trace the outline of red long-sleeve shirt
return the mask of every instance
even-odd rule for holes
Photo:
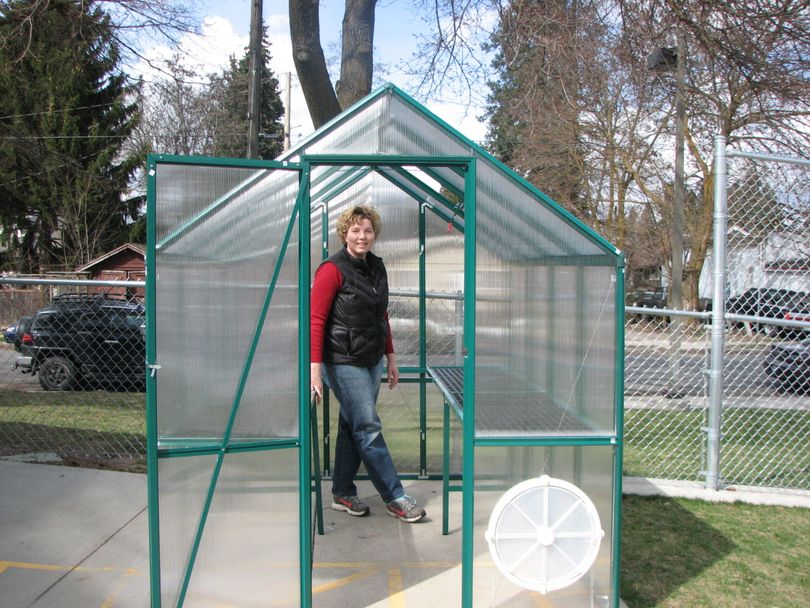
[[[316,271],[311,291],[310,314],[310,358],[313,363],[323,363],[323,350],[326,324],[330,313],[335,296],[342,286],[343,275],[336,265],[330,262],[325,262]],[[387,332],[385,350],[386,354],[394,353],[393,341],[388,318],[388,314],[386,310],[385,317]]]

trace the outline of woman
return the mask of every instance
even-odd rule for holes
[[[382,259],[372,253],[371,249],[381,229],[380,216],[371,206],[357,205],[346,210],[337,218],[336,231],[344,247],[323,263],[316,272],[311,293],[311,386],[320,401],[324,383],[332,390],[340,404],[339,426],[335,452],[332,508],[356,516],[368,515],[370,508],[358,498],[354,479],[362,461],[372,482],[385,503],[388,514],[409,523],[423,519],[425,511],[413,498],[405,494],[383,436],[376,406],[383,366],[383,354],[387,360],[387,382],[390,390],[397,385],[399,377],[387,313],[388,295],[387,274]]]

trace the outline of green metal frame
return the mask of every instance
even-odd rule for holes
[[[310,321],[310,296],[308,287],[310,283],[310,245],[311,241],[310,222],[311,207],[309,198],[310,180],[310,166],[303,161],[296,207],[300,210],[299,217],[299,398],[299,434],[302,446],[299,452],[300,524],[300,592],[302,608],[310,608],[312,603],[311,574],[310,570],[312,546],[311,528],[308,521],[311,511],[311,488],[310,435],[310,335],[308,330]]]
[[[464,285],[464,395],[465,413],[468,418],[462,429],[464,448],[462,470],[463,479],[462,518],[462,608],[472,608],[473,604],[474,513],[474,468],[475,446],[475,389],[476,367],[476,309],[477,279],[476,275],[477,231],[476,208],[476,164],[474,160],[468,164],[465,180]]]

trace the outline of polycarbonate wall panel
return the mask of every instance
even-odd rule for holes
[[[209,455],[158,460],[159,495],[158,508],[160,530],[161,602],[163,606],[176,606],[181,590],[192,548],[204,505],[210,486],[217,455]]]
[[[550,259],[550,263],[559,263],[559,259],[571,256],[592,256],[603,257],[606,265],[615,264],[615,258],[609,255],[570,220],[563,218],[531,194],[514,179],[487,162],[480,162],[477,169],[476,212],[478,242],[483,248],[500,252],[501,256],[518,261],[527,260]]]
[[[611,565],[612,557],[614,450],[609,446],[558,446],[554,447],[530,446],[480,447],[476,448],[475,468],[474,525],[473,605],[477,607],[506,606],[513,608],[534,607],[539,605],[557,608],[580,608],[584,606],[608,607],[612,589]],[[499,498],[515,484],[545,475],[571,483],[584,492],[596,508],[604,536],[601,541],[595,562],[588,572],[573,584],[545,595],[522,588],[505,577],[496,567],[484,538],[492,512]]]
[[[295,448],[260,452],[228,454],[225,458],[199,547],[185,602],[189,606],[209,605],[295,607],[300,606],[298,452]],[[215,456],[161,459],[159,471],[162,484],[160,497],[161,551],[161,598],[165,606],[176,605],[196,530],[200,520],[202,504],[209,488]]]
[[[616,280],[617,269],[608,269],[600,267],[582,267],[584,291],[579,299],[580,321],[578,342],[581,346],[579,358],[581,362],[577,382],[577,390],[582,391],[576,399],[582,416],[596,432],[615,433],[616,411],[621,405],[616,402],[617,349]],[[624,322],[620,316],[619,322]]]
[[[427,364],[434,365],[463,365],[463,338],[464,308],[463,297],[464,275],[464,235],[428,209],[426,216],[426,242],[425,246],[426,266],[426,291],[430,294],[440,294],[453,299],[434,298],[428,297],[426,322],[427,334]]]
[[[156,183],[156,240],[160,243],[172,232],[193,218],[197,217],[215,201],[226,198],[228,194],[261,174],[254,168],[246,168],[176,165],[160,163]],[[195,182],[194,188],[190,188],[186,185],[192,174]]]
[[[383,131],[382,150],[396,150],[398,154],[433,156],[471,156],[475,153],[470,146],[448,133],[442,133],[442,137],[437,137],[437,128],[435,123],[427,118],[425,114],[401,98],[388,96],[385,117],[387,122]],[[463,192],[463,179],[461,179],[461,188]]]
[[[297,152],[303,152],[310,154],[374,154],[383,152],[380,147],[381,133],[388,119],[385,113],[388,104],[387,96],[382,96],[367,104],[361,113],[356,113],[347,117],[343,117],[329,129],[318,135],[316,139],[304,142],[302,146],[295,149],[296,155],[290,157],[290,160],[298,160]]]
[[[615,260],[583,234],[521,190],[485,168],[480,173],[477,203],[476,307],[476,436],[576,436],[614,434],[615,411],[614,394],[615,370]],[[498,191],[497,200],[486,194]]]
[[[240,403],[234,438],[297,437],[297,365],[298,325],[297,226],[292,217],[298,189],[298,172],[238,169],[222,167],[157,164],[156,214],[160,228],[156,251],[157,362],[161,367],[157,377],[158,431],[160,440],[202,439],[220,441],[229,418],[272,277],[278,264],[278,279],[256,351],[251,374]],[[287,233],[293,236],[284,251]],[[167,224],[164,217],[171,217],[174,225]],[[175,207],[184,209],[182,217]]]

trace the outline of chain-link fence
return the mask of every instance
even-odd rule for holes
[[[712,314],[629,308],[626,327],[625,438],[625,474],[684,480],[708,480],[714,474],[717,485],[728,484],[810,489],[810,343],[803,339],[810,335],[810,187],[808,161],[737,154],[717,179],[720,183],[715,220],[722,236],[715,244],[721,264],[706,260],[702,293],[719,295],[712,302],[724,331],[712,337]],[[713,400],[710,379],[716,372],[722,392]],[[711,362],[714,348],[722,354],[719,367]],[[714,276],[724,277],[719,291],[712,285]],[[725,166],[725,148],[721,147],[721,167]],[[718,453],[712,456],[712,438]]]
[[[726,351],[739,353],[737,357],[726,356],[727,375],[739,375],[739,381],[726,383],[723,398],[721,473],[725,482],[782,487],[810,487],[810,399],[806,394],[810,384],[810,343],[804,341],[810,331],[800,323],[810,320],[810,160],[772,158],[731,153],[727,171],[728,219],[726,301],[727,319],[733,327]]]
[[[13,279],[0,279],[0,319],[4,333],[0,348],[0,456],[29,461],[42,461],[137,470],[145,470],[145,447],[144,341],[143,337],[144,307],[139,296],[141,284],[83,281],[30,280],[26,286]]]
[[[721,484],[810,489],[810,340],[810,274],[810,192],[807,163],[783,162],[740,155],[728,167],[727,241],[721,259],[728,260],[720,306],[710,313],[628,308],[625,332],[625,475],[703,481],[713,466]],[[145,460],[145,407],[139,283],[83,282],[70,285],[42,282],[24,286],[0,278],[0,321],[6,334],[0,345],[0,456],[32,460],[47,460],[140,470]],[[436,474],[441,470],[441,401],[437,391],[421,392],[418,373],[407,374],[397,391],[381,390],[379,409],[394,458],[403,473]],[[394,292],[391,298],[390,315],[401,369],[420,367],[420,335],[424,332],[428,364],[449,365],[461,363],[462,297],[453,293],[430,293],[421,303],[417,293]],[[337,428],[337,404],[331,404],[325,449]],[[720,371],[721,398],[713,400],[711,377]],[[721,341],[713,330],[712,316],[722,315]],[[723,364],[716,370],[711,353],[720,346]],[[70,325],[60,326],[53,320],[60,315],[71,317]],[[714,261],[706,260],[704,277],[711,277]],[[31,325],[38,310],[48,319]],[[719,457],[712,460],[712,440],[719,449]],[[55,329],[65,334],[61,339],[46,334]],[[701,295],[712,294],[712,285],[705,284]],[[25,334],[32,343],[22,352]],[[420,325],[420,307],[426,312]]]

